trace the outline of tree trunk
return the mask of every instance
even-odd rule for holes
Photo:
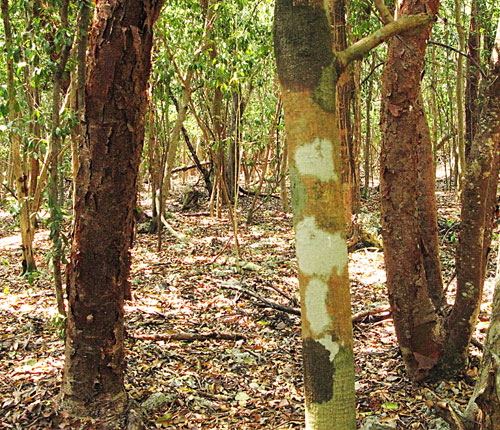
[[[366,111],[365,115],[366,119],[366,131],[364,149],[363,153],[364,157],[364,185],[363,194],[364,198],[369,198],[370,192],[371,161],[371,146],[372,142],[371,123],[371,112],[373,92],[373,85],[374,79],[370,79],[368,89],[368,93],[366,101]],[[371,66],[371,70],[373,71],[375,66],[375,58],[373,58]]]
[[[397,34],[430,23],[431,17],[426,14],[404,17],[388,24],[340,52],[333,52],[333,38],[330,30],[333,1],[277,0],[275,8],[274,41],[278,72],[282,93],[287,133],[296,243],[301,304],[305,394],[306,404],[306,430],[354,430],[356,423],[354,391],[354,364],[352,346],[352,330],[347,265],[348,261],[345,233],[340,139],[337,124],[335,92],[338,77],[351,62],[363,58],[372,49]]]
[[[461,226],[456,258],[457,278],[457,293],[454,307],[448,321],[449,333],[445,365],[462,364],[466,362],[469,342],[476,323],[482,296],[486,269],[497,202],[496,193],[498,182],[500,154],[500,64],[496,47],[492,57],[486,89],[486,101],[476,137],[473,142],[469,156],[469,160],[465,178],[465,186],[462,196]],[[497,43],[500,42],[500,31],[497,37]]]
[[[48,186],[50,217],[50,236],[52,244],[52,251],[51,255],[53,270],[53,279],[56,296],[57,305],[59,314],[66,315],[62,289],[61,259],[62,255],[62,246],[61,231],[63,220],[59,193],[60,189],[59,184],[59,157],[61,149],[61,138],[58,132],[60,125],[61,93],[63,80],[65,77],[65,70],[71,48],[71,44],[64,44],[64,48],[61,51],[54,75],[53,82],[52,106],[51,119],[51,130],[49,144],[49,151],[50,155],[49,166],[49,182]],[[66,28],[68,23],[68,16],[69,0],[64,0],[61,5],[61,28]]]
[[[303,356],[306,405],[306,429],[355,430],[354,374],[350,314],[349,283],[347,269],[347,251],[344,237],[345,223],[343,198],[342,169],[340,158],[340,143],[335,106],[335,85],[337,78],[332,51],[332,39],[328,9],[288,0],[278,0],[276,4],[274,33],[276,57],[285,113],[290,173],[302,309]]]
[[[497,275],[495,290],[492,306],[493,308],[485,346],[484,347],[483,357],[481,361],[478,380],[476,382],[473,395],[469,402],[465,416],[471,430],[496,430],[500,421],[500,363],[498,355],[498,351],[500,347],[500,280]]]
[[[457,120],[458,139],[457,140],[459,161],[458,178],[459,190],[463,189],[464,183],[464,177],[466,166],[465,141],[465,130],[464,126],[465,120],[464,95],[464,77],[463,73],[464,65],[464,59],[462,55],[458,54],[457,62],[456,81],[456,98]],[[462,53],[465,49],[465,31],[463,26],[462,7],[463,3],[458,0],[454,0],[455,23],[457,28],[459,43],[459,49]]]
[[[438,361],[442,347],[442,325],[438,310],[443,300],[441,273],[439,264],[436,207],[434,192],[434,171],[429,130],[422,104],[420,85],[426,48],[431,29],[430,25],[403,35],[391,42],[382,79],[382,97],[381,120],[382,144],[380,175],[382,230],[387,273],[387,285],[397,336],[407,368],[415,378],[422,378]],[[437,13],[439,1],[405,0],[401,5],[401,16],[426,11],[431,14]]]
[[[36,271],[36,267],[33,250],[33,242],[34,232],[32,226],[30,204],[28,197],[28,177],[25,171],[24,164],[21,155],[21,137],[14,131],[10,133],[11,145],[11,150],[12,168],[20,213],[20,228],[22,243],[22,249],[23,259],[22,261],[23,273],[30,273]],[[14,124],[18,118],[15,108],[14,77],[14,64],[11,55],[13,44],[8,0],[2,0],[1,6],[5,35],[5,49],[7,56],[6,62],[7,68],[7,84],[9,115],[9,121]]]
[[[346,228],[346,232],[348,236],[352,234],[352,217],[354,204],[353,199],[354,172],[352,168],[353,136],[353,126],[351,120],[351,103],[353,96],[354,87],[353,74],[353,67],[349,66],[338,79],[336,89],[336,106],[338,127],[341,145],[342,172],[341,178],[344,188],[343,197],[344,201]],[[347,46],[346,19],[346,7],[345,0],[333,0],[331,3],[330,16],[333,39],[333,49],[336,51],[344,50]]]
[[[465,123],[466,127],[465,134],[465,149],[466,157],[469,156],[470,150],[476,131],[479,118],[479,93],[480,71],[478,66],[480,63],[480,34],[481,30],[480,25],[479,6],[477,0],[472,0],[471,5],[471,16],[470,20],[468,44],[467,48],[469,56],[467,60],[466,69],[465,107]]]
[[[136,181],[144,135],[144,118],[146,107],[146,86],[150,70],[150,55],[153,31],[152,27],[160,11],[162,1],[102,0],[96,5],[92,28],[92,36],[89,51],[89,66],[86,90],[85,140],[80,156],[80,166],[77,177],[74,236],[68,274],[69,309],[66,330],[65,360],[60,402],[60,407],[74,416],[90,416],[114,423],[126,407],[127,397],[123,384],[124,363],[124,334],[123,315],[124,287],[129,271],[133,217],[136,201]]]

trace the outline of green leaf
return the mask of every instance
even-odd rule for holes
[[[386,410],[397,410],[399,409],[399,405],[397,403],[391,402],[386,402],[382,404],[382,408]]]

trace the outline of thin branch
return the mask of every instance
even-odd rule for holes
[[[201,164],[201,166],[211,165],[209,161],[204,161],[206,162],[201,162],[200,165],[199,165],[197,164],[185,166],[183,166],[172,169],[172,173],[183,172],[193,169],[198,168],[198,170]]]
[[[299,309],[286,306],[276,303],[267,299],[252,291],[242,287],[236,286],[223,285],[222,288],[234,290],[255,298],[262,302],[268,307],[285,312],[291,314],[299,316],[301,314]]]
[[[340,70],[344,70],[351,62],[364,58],[370,51],[382,43],[399,34],[429,24],[434,18],[427,14],[417,14],[404,16],[385,25],[368,36],[358,41],[342,51],[335,54],[339,63]]]
[[[2,186],[13,196],[15,200],[17,200],[17,196],[14,191],[10,188],[4,183],[2,183]]]
[[[373,67],[373,68],[368,75],[369,76],[366,76],[360,84],[360,86],[363,86],[370,78],[376,70],[376,69],[385,64],[385,62],[382,62]]]
[[[384,25],[388,24],[394,21],[394,19],[391,13],[387,7],[384,1],[385,0],[374,0],[374,3],[382,21]]]
[[[486,72],[483,71],[481,67],[478,63],[473,57],[468,54],[463,52],[458,49],[440,42],[432,41],[428,41],[428,44],[442,47],[450,50],[459,54],[460,55],[465,57],[471,61],[477,68],[481,74],[483,78],[487,78]]]
[[[131,337],[135,339],[143,340],[164,341],[195,341],[218,340],[242,340],[248,338],[241,334],[227,333],[211,332],[209,333],[183,333],[163,334],[159,333],[147,334],[132,334]]]
[[[352,316],[352,323],[357,322],[362,320],[368,316],[376,315],[381,313],[388,312],[390,313],[391,311],[390,305],[384,305],[377,307],[377,308],[364,310],[357,313]]]

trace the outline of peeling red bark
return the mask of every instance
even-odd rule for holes
[[[442,299],[442,284],[438,253],[438,244],[436,210],[434,191],[434,172],[429,131],[422,104],[420,86],[426,48],[431,29],[430,25],[417,31],[401,35],[391,42],[382,81],[382,103],[381,116],[382,138],[381,167],[381,206],[384,247],[387,270],[387,284],[398,339],[409,371],[417,378],[423,377],[438,361],[441,348],[441,320],[438,312]],[[435,15],[440,1],[407,0],[402,3],[401,15],[425,12]]]
[[[487,103],[470,152],[462,201],[462,220],[456,259],[457,273],[457,294],[451,313],[447,316],[439,265],[433,168],[429,132],[420,97],[420,80],[429,31],[405,36],[392,42],[383,79],[381,182],[381,207],[388,290],[398,339],[408,369],[415,379],[454,373],[466,364],[470,339],[477,320],[493,226],[500,161],[500,64],[492,65],[486,92]],[[403,13],[417,13],[423,5],[419,0],[411,0],[404,3]],[[426,3],[427,10],[437,8],[437,2]]]
[[[127,397],[123,385],[124,353],[123,305],[130,262],[129,249],[133,232],[133,212],[136,202],[136,182],[144,135],[144,118],[146,107],[146,86],[150,70],[150,54],[152,43],[152,28],[161,8],[162,0],[148,0],[140,2],[129,0],[108,0],[98,2],[94,15],[88,59],[88,71],[86,91],[85,136],[80,156],[80,167],[77,178],[74,233],[67,283],[69,310],[66,331],[65,361],[60,406],[75,415],[94,416],[100,418],[119,415],[125,408]]]
[[[457,280],[457,291],[455,304],[448,320],[448,333],[446,357],[446,364],[455,363],[466,363],[468,347],[479,311],[483,290],[486,269],[497,204],[496,193],[498,182],[500,163],[500,62],[497,52],[492,58],[487,84],[486,101],[476,137],[473,141],[469,156],[462,199],[461,226],[456,258]],[[496,36],[498,44],[500,36]]]

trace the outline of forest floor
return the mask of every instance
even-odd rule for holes
[[[207,217],[207,201],[193,211],[181,211],[180,188],[167,205],[173,216],[168,220],[174,228],[188,237],[190,242],[184,243],[165,233],[161,252],[156,251],[156,236],[139,232],[132,252],[133,260],[131,273],[133,300],[126,303],[127,355],[126,387],[131,398],[143,405],[147,429],[303,429],[304,414],[301,367],[300,321],[298,316],[271,308],[252,294],[294,309],[298,307],[298,287],[291,214],[282,213],[278,199],[261,200],[253,225],[239,224],[242,273],[237,270],[230,222],[225,218]],[[0,211],[0,429],[93,429],[95,425],[76,421],[70,417],[54,417],[53,410],[60,383],[63,360],[62,322],[56,316],[55,295],[51,286],[47,257],[49,250],[48,231],[40,229],[36,235],[38,274],[34,279],[20,278],[20,237],[10,214]],[[430,390],[443,398],[450,398],[463,407],[470,398],[481,352],[473,346],[471,365],[462,378],[434,383],[416,384],[408,380],[396,341],[390,315],[375,314],[354,323],[357,403],[359,424],[368,416],[374,416],[398,429],[431,429],[436,424],[426,401],[425,390]],[[349,253],[353,314],[387,304],[383,255],[379,248],[362,248]],[[442,259],[445,284],[454,276],[453,252],[459,212],[455,194],[442,191],[438,193]],[[378,202],[373,198],[364,202],[359,222],[376,233],[378,227]],[[479,324],[475,336],[480,341],[484,340],[493,286],[490,272]],[[243,219],[252,198],[242,196],[240,204]],[[189,339],[191,334],[208,336],[203,340]],[[451,279],[448,294],[452,297],[455,281]],[[175,341],[175,336],[187,338]]]

